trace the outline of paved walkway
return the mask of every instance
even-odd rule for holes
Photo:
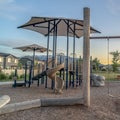
[[[0,82],[0,85],[4,85],[13,84],[13,81],[8,81],[10,82]]]
[[[15,82],[13,81],[9,81],[7,82],[0,82],[0,85],[6,85],[13,84]],[[24,81],[19,81],[19,84],[21,82],[22,83]]]

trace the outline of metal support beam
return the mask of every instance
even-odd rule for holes
[[[24,79],[25,85],[26,87],[27,81],[27,63],[25,63],[25,75]]]
[[[33,69],[31,70],[33,70],[32,75],[33,78],[34,76],[34,70],[35,58],[35,47],[33,50],[33,64],[32,65]]]
[[[33,26],[37,27],[39,26],[35,26],[43,23],[49,23],[55,20],[53,19],[49,19],[51,20],[47,20],[40,22],[32,23],[28,25],[23,25],[16,28],[21,28],[30,26],[34,25]],[[57,20],[57,19],[56,18],[56,20]]]
[[[49,36],[50,26],[50,22],[48,22],[48,33],[47,46],[47,54],[46,67],[46,71],[48,68],[48,63],[49,51],[49,40],[50,34]],[[47,88],[47,77],[46,75],[45,88]]]
[[[56,68],[57,64],[57,24],[55,27],[55,57],[54,55],[55,59],[55,65],[54,65]],[[55,75],[54,87],[56,90],[56,77]]]
[[[67,25],[71,31],[72,35],[73,34],[76,34],[74,35],[78,38],[80,37],[75,33],[74,33],[74,29],[73,31],[74,28],[72,29],[70,25],[69,26],[68,21],[70,22],[70,20],[68,20],[66,21],[65,19],[64,21]],[[73,25],[75,24],[74,22]]]
[[[74,23],[74,27],[73,30],[74,28],[73,35],[73,71],[74,73],[75,71],[75,25]],[[72,86],[74,87],[74,83],[75,75],[73,72],[73,80],[72,82],[73,82]]]
[[[68,20],[67,29],[67,52],[66,65],[66,90],[68,87],[68,78],[69,70],[68,72],[69,59],[69,22]]]
[[[57,61],[57,26],[56,24],[55,31],[55,58]]]
[[[90,37],[90,39],[119,39],[120,37],[120,36],[98,36],[94,37]]]
[[[55,23],[54,23],[52,28],[50,29],[49,33],[50,33],[55,30],[57,26],[61,21],[62,20],[58,20],[56,24],[56,22],[55,18],[54,21]],[[47,36],[49,34],[44,35]]]

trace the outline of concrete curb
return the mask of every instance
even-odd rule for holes
[[[71,106],[69,105],[74,105],[83,104],[83,98],[46,98],[42,99],[38,99],[29,101],[20,102],[18,103],[8,104],[4,106],[4,107],[0,109],[0,115],[4,114],[18,111],[23,110],[29,109],[37,107],[41,107],[54,106],[63,106],[67,105]]]
[[[9,104],[4,106],[4,107],[0,109],[0,114],[4,114],[13,112],[23,110],[32,108],[36,107],[40,107],[41,106],[41,102],[40,99],[35,99],[37,100],[26,101],[18,103]]]

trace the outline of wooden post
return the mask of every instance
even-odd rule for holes
[[[84,28],[83,32],[84,36],[83,41],[84,39],[83,44],[83,91],[84,105],[88,107],[90,106],[90,42],[89,38],[90,32],[90,9],[88,8],[84,8]]]

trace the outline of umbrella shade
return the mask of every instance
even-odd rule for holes
[[[40,46],[36,44],[31,44],[33,45],[29,45],[18,47],[13,48],[15,49],[19,49],[23,51],[35,51],[43,53],[43,52],[47,51],[47,48]],[[51,51],[53,50],[48,50]]]
[[[40,33],[46,36],[49,34],[50,36],[54,36],[54,33],[53,32],[55,27],[57,26],[57,35],[60,36],[67,36],[67,27],[69,27],[69,36],[72,36],[70,37],[74,36],[75,33],[75,37],[79,38],[83,36],[83,24],[84,24],[83,20],[69,19],[63,18],[59,18],[43,17],[32,17],[30,21],[29,21],[25,24],[21,26],[17,27],[20,28],[22,28],[35,31]],[[100,33],[100,32],[96,30],[92,27],[90,27],[90,33]],[[48,30],[48,26],[50,27],[49,32]],[[50,26],[49,24],[50,22]]]
[[[36,44],[31,44],[33,45],[29,45],[18,47],[13,48],[15,49],[19,49],[23,51],[33,51],[33,77],[34,75],[34,64],[35,54],[36,50],[38,52],[44,53],[43,52],[47,51],[47,48],[40,46]],[[51,51],[53,50],[48,50]]]

